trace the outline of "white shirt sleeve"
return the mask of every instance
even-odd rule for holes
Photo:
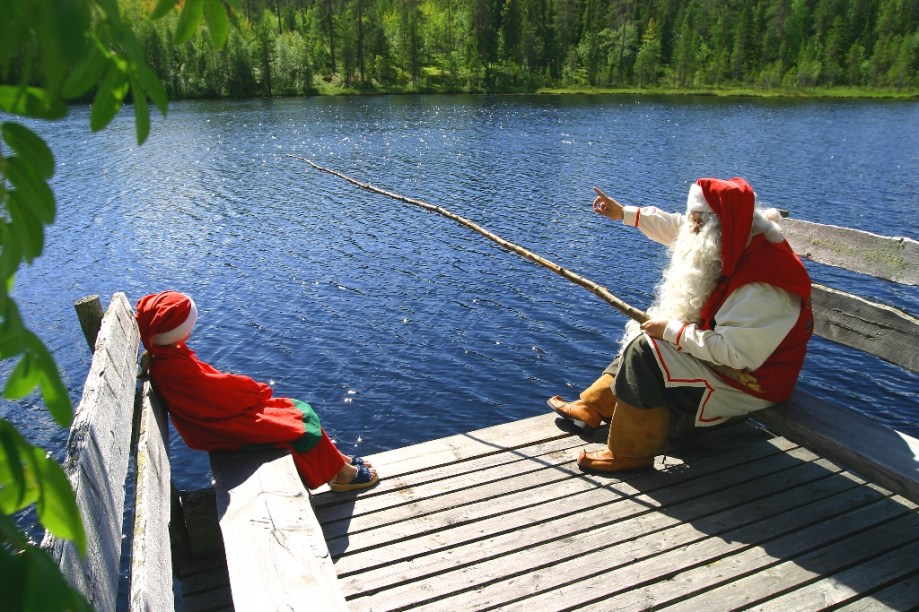
[[[645,207],[623,206],[623,223],[629,226],[636,227],[649,238],[664,245],[671,245],[676,241],[680,228],[684,221],[684,215],[677,213],[669,213],[652,206]]]
[[[740,369],[754,370],[761,366],[774,351],[794,326],[802,310],[800,296],[765,283],[753,283],[742,286],[730,295],[715,315],[716,324],[713,330],[700,330],[697,325],[674,321],[669,322],[664,333],[664,339],[697,358],[713,363]]]

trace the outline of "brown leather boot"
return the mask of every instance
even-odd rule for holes
[[[617,472],[652,467],[655,455],[666,444],[669,428],[670,412],[668,408],[662,407],[641,410],[618,399],[610,426],[607,449],[591,452],[582,451],[578,459],[578,465],[586,471],[609,472]]]
[[[547,400],[547,404],[560,416],[591,432],[600,426],[601,422],[608,422],[612,416],[616,400],[611,388],[614,377],[608,374],[603,374],[584,391],[580,395],[580,400],[568,402],[560,396],[555,396]]]
[[[611,374],[604,373],[586,389],[580,394],[580,398],[586,405],[592,411],[599,414],[604,422],[609,422],[613,415],[617,399],[612,390],[612,386],[615,379]]]

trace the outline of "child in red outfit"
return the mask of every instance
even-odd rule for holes
[[[136,316],[143,344],[149,355],[149,372],[159,394],[168,409],[176,429],[190,448],[198,450],[232,450],[266,445],[289,449],[302,479],[311,490],[327,483],[333,491],[346,491],[371,487],[379,480],[375,469],[359,457],[349,458],[338,450],[322,428],[318,417],[309,404],[294,399],[273,397],[272,388],[246,376],[223,373],[201,361],[186,344],[197,319],[197,308],[189,296],[172,290],[142,297],[136,304]]]

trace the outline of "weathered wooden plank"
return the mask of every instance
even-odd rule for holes
[[[490,517],[503,518],[506,508],[523,509],[544,503],[546,499],[568,499],[608,484],[610,479],[585,475],[573,464],[577,453],[571,452],[535,457],[531,460],[497,464],[473,472],[454,475],[444,472],[439,479],[429,483],[395,489],[380,503],[374,503],[374,512],[365,512],[363,507],[373,501],[362,497],[354,501],[355,517],[346,521],[321,522],[333,556],[351,555],[360,550],[387,547],[386,554],[390,560],[395,558],[390,547],[409,536],[431,535],[425,544],[434,545],[439,541],[442,530]],[[638,473],[624,474],[615,489],[616,495],[621,496],[668,486],[679,469],[675,457],[666,460],[673,470]],[[776,455],[781,450],[773,445],[749,445],[736,453],[708,454],[713,456],[694,462],[694,470],[719,470],[735,462],[759,458],[764,453]],[[741,436],[737,443],[749,442],[753,437]],[[568,437],[579,447],[583,445],[576,437]],[[339,559],[336,567],[348,566],[347,562]],[[665,461],[662,457],[657,459],[659,467]],[[385,471],[385,462],[379,466]],[[506,454],[516,455],[517,450]],[[751,432],[756,438],[761,434]],[[378,460],[373,457],[375,467]]]
[[[919,284],[919,242],[910,238],[881,236],[858,230],[786,218],[781,221],[782,229],[789,243],[798,255],[802,258],[909,285]]]
[[[812,300],[814,312],[814,333],[834,342],[869,353],[913,372],[919,372],[919,352],[916,348],[916,340],[919,336],[919,320],[898,309],[815,283],[812,288]]]
[[[183,595],[212,590],[221,586],[229,590],[229,579],[225,556],[222,550],[220,552],[201,557],[190,558],[183,566],[182,571],[179,577],[182,582]]]
[[[521,496],[499,502],[501,512],[472,522],[449,526],[431,533],[416,531],[417,521],[406,521],[403,530],[403,538],[391,540],[382,547],[370,548],[347,554],[337,561],[336,566],[340,577],[355,575],[357,582],[342,581],[345,593],[354,593],[389,580],[389,576],[401,571],[398,564],[419,569],[419,575],[453,568],[462,563],[476,558],[477,550],[488,550],[490,555],[498,551],[508,551],[573,536],[584,529],[584,517],[590,517],[589,525],[595,527],[641,515],[666,503],[673,505],[697,501],[696,510],[700,515],[713,511],[709,503],[700,501],[714,494],[699,487],[718,466],[717,461],[709,460],[693,466],[693,476],[672,485],[676,489],[654,495],[655,481],[664,479],[649,477],[636,484],[643,493],[628,497],[629,488],[623,483],[613,484],[589,477],[573,478],[544,492],[537,489],[530,497]],[[753,473],[759,474],[787,464],[772,454],[760,458]],[[847,478],[828,479],[833,488],[857,485]],[[806,472],[800,471],[794,476],[801,479]]]
[[[216,491],[211,487],[206,489],[190,490],[184,490],[179,493],[180,497],[183,516],[189,538],[190,554],[194,557],[204,556],[218,552],[223,553],[223,542],[217,515]]]
[[[793,589],[823,575],[835,573],[848,565],[864,561],[867,565],[872,558],[919,538],[919,522],[914,514],[904,514],[890,521],[875,522],[868,529],[840,539],[838,533],[828,534],[826,541],[815,547],[816,540],[811,540],[806,533],[797,540],[796,546],[805,546],[803,555],[792,557],[786,554],[768,556],[780,562],[759,569],[754,573],[747,572],[742,578],[662,609],[692,611],[717,607],[723,609],[735,609],[758,603],[761,599]],[[842,533],[853,533],[849,530]]]
[[[139,339],[130,304],[123,293],[115,293],[102,323],[96,342],[96,348],[81,400],[76,412],[68,441],[64,466],[73,487],[87,534],[87,554],[82,558],[73,544],[47,535],[42,545],[59,564],[63,573],[77,590],[83,594],[95,609],[103,612],[115,609],[119,576],[118,571],[122,540],[121,536],[125,499],[125,481],[128,469],[135,400],[137,359]]]
[[[557,417],[553,414],[546,413],[518,421],[511,427],[503,424],[380,453],[374,455],[374,460],[386,465],[385,479],[381,478],[381,486],[389,478],[447,465],[457,462],[492,455],[527,444],[567,437],[571,434],[558,428],[556,423]],[[521,432],[526,432],[526,442],[521,442]]]
[[[231,452],[211,453],[211,464],[215,482],[219,520],[224,542],[234,604],[237,610],[266,610],[299,609],[306,605],[323,610],[347,610],[321,530],[310,505],[307,494],[288,451],[278,449],[254,452]]]
[[[803,391],[796,390],[789,401],[781,405],[757,412],[754,417],[773,431],[843,465],[869,479],[919,504],[919,440],[886,427],[860,414],[826,402]]]
[[[740,577],[757,575],[780,560],[794,558],[816,547],[836,541],[840,535],[883,524],[890,518],[903,515],[903,508],[872,496],[869,488],[853,489],[853,505],[837,503],[835,496],[816,504],[792,508],[780,515],[765,517],[721,533],[708,534],[688,546],[679,546],[665,552],[633,560],[638,542],[626,542],[621,545],[607,547],[536,574],[523,576],[513,586],[526,589],[528,584],[538,584],[539,594],[511,605],[506,609],[557,609],[561,606],[578,607],[588,610],[661,608],[672,602],[677,606],[685,603],[687,596],[697,593],[704,597],[713,586],[726,585],[728,593]],[[707,600],[708,606],[685,606],[692,610],[717,609],[735,609],[723,601]],[[569,581],[551,589],[542,586],[546,578],[560,574]],[[659,539],[667,534],[650,534],[644,538]],[[475,598],[472,603],[478,606],[485,601]],[[491,594],[493,602],[501,594]]]
[[[527,447],[528,452],[543,459],[541,463],[525,462],[522,457],[509,453],[461,462],[450,466],[430,468],[422,474],[387,477],[373,490],[372,495],[362,495],[357,503],[350,497],[335,505],[324,505],[315,513],[324,527],[327,539],[338,531],[329,527],[337,522],[345,523],[342,529],[355,530],[367,522],[378,527],[381,520],[394,524],[406,516],[414,516],[413,508],[431,498],[441,498],[443,506],[450,506],[470,496],[465,490],[472,486],[480,486],[490,481],[498,481],[497,488],[501,487],[501,481],[509,474],[517,473],[521,470],[532,471],[551,465],[555,465],[569,461],[584,443],[570,437],[559,440]],[[345,497],[318,494],[311,499],[318,500],[324,496],[340,498]],[[379,459],[375,456],[368,459],[377,467]],[[389,497],[385,493],[397,490],[399,495]],[[556,479],[565,477],[557,474]],[[364,519],[368,515],[374,515],[368,519]],[[384,461],[380,466],[388,465]]]
[[[506,524],[502,532],[484,540],[475,538],[456,546],[450,534],[438,533],[436,537],[452,546],[431,556],[422,554],[343,578],[342,585],[346,593],[359,597],[363,593],[409,582],[427,597],[443,595],[462,588],[490,584],[510,573],[515,575],[594,551],[601,541],[604,547],[632,540],[644,534],[659,533],[661,538],[646,538],[645,555],[658,553],[662,549],[686,545],[700,538],[698,529],[688,524],[695,520],[704,522],[707,533],[726,531],[739,522],[748,522],[757,517],[781,513],[800,501],[793,496],[796,489],[804,488],[817,499],[857,486],[856,482],[842,478],[824,478],[825,466],[803,463],[796,468],[773,473],[755,481],[748,481],[733,488],[731,496],[709,478],[696,478],[694,484],[685,484],[698,492],[701,481],[707,481],[709,492],[680,499],[685,493],[680,483],[673,483],[670,491],[632,497],[617,497],[595,485],[594,494],[577,499],[567,498],[548,500],[539,507],[521,511],[507,508]],[[396,590],[374,598],[369,604],[384,606],[406,603],[394,599]],[[775,461],[765,461],[773,467],[750,468],[753,476],[775,467]],[[413,597],[411,590],[403,590],[403,595]],[[738,471],[740,479],[748,479]]]
[[[174,609],[172,555],[170,546],[171,482],[171,469],[168,453],[168,425],[165,411],[160,404],[149,382],[145,382],[139,397],[140,408],[139,431],[137,440],[135,502],[134,520],[130,567],[131,575],[129,597],[131,610],[142,612]]]
[[[185,612],[233,612],[234,608],[226,562],[222,553],[193,559],[185,566],[189,573],[182,575],[182,599],[181,606],[175,606]]]
[[[764,612],[781,612],[813,608],[817,603],[821,608],[841,604],[859,597],[861,593],[872,592],[885,585],[897,583],[919,570],[919,556],[911,550],[912,546],[905,543],[880,557],[870,559],[838,573],[803,585],[790,592],[756,605],[749,609]],[[913,592],[912,605],[919,605],[919,588]],[[915,535],[915,524],[912,529]]]
[[[909,577],[898,580],[890,586],[863,596],[834,609],[838,612],[877,612],[898,611],[914,609],[919,599],[919,572]]]
[[[446,476],[454,477],[470,473],[478,473],[482,468],[493,467],[499,463],[512,463],[536,454],[569,448],[578,449],[589,444],[601,444],[606,441],[607,429],[603,427],[591,436],[573,436],[553,413],[537,416],[468,433],[451,436],[392,451],[375,454],[370,457],[375,466],[382,466],[380,484],[355,502],[349,497],[326,495],[327,491],[320,491],[310,499],[321,522],[326,525],[337,518],[353,521],[356,516],[392,505],[383,494],[396,489],[400,490],[401,504],[415,496],[418,487]],[[703,436],[708,443],[734,434],[732,425],[705,431]],[[670,442],[670,450],[678,452],[686,444],[685,440]],[[746,429],[744,435],[751,435]]]
[[[773,493],[785,477],[790,485],[796,479],[792,474],[775,473],[763,496],[734,500],[735,488],[730,486],[709,492],[710,507],[729,514],[711,515],[712,522],[691,518],[697,512],[690,498],[680,504],[656,508],[626,519],[594,525],[591,520],[593,511],[578,515],[585,530],[553,543],[528,547],[522,554],[478,562],[415,584],[417,591],[416,600],[425,608],[485,609],[489,608],[537,610],[569,609],[602,600],[644,585],[666,581],[679,568],[707,565],[727,554],[799,529],[802,521],[818,522],[851,508],[853,503],[866,503],[866,497],[858,488],[802,506],[799,497],[786,498]],[[399,592],[398,588],[374,596],[368,603],[383,610],[392,606],[388,597]],[[449,593],[429,598],[429,590],[438,590],[441,583],[453,587]],[[615,609],[645,609],[645,605],[632,603]],[[677,519],[671,527],[661,522],[663,516]],[[364,609],[359,599],[349,601],[355,610]],[[745,486],[755,496],[755,481]],[[802,474],[812,470],[805,463]]]

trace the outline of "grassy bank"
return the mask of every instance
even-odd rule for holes
[[[315,95],[376,95],[425,94],[508,94],[585,95],[609,94],[632,95],[741,97],[774,98],[842,99],[878,99],[919,100],[919,90],[840,87],[835,88],[783,89],[761,89],[744,87],[694,88],[671,88],[661,87],[639,88],[602,88],[579,86],[566,87],[514,88],[499,88],[491,90],[445,85],[411,86],[405,87],[351,86],[341,83],[318,80],[315,84]]]

